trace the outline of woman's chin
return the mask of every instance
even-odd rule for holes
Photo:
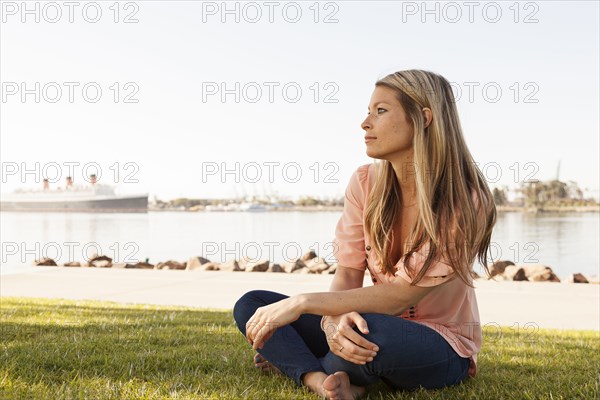
[[[366,155],[371,158],[380,159],[381,159],[381,154],[375,151],[368,149],[366,151]]]

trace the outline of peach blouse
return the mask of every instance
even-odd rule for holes
[[[446,263],[440,261],[431,265],[427,273],[416,286],[427,287],[444,284],[398,316],[428,326],[440,334],[460,356],[470,360],[468,375],[473,378],[477,372],[477,354],[480,350],[482,341],[482,332],[477,302],[474,289],[466,285]],[[335,230],[334,249],[333,253],[340,266],[364,271],[368,268],[374,285],[393,282],[400,277],[411,283],[413,279],[407,274],[404,255],[396,265],[394,276],[381,274],[363,225],[365,208],[364,204],[376,179],[376,165],[372,163],[360,166],[352,175],[345,191],[344,209]],[[424,264],[429,246],[427,244],[410,258],[409,265],[416,276]]]

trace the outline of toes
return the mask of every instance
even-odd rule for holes
[[[262,362],[266,361],[263,356],[259,353],[256,353],[254,357],[254,362],[258,364],[258,363],[262,363]]]
[[[270,362],[263,357],[263,356],[258,353],[254,356],[253,360],[255,365],[255,366],[259,367],[264,365],[268,365],[269,363]]]
[[[338,371],[333,374],[328,376],[323,382],[322,387],[327,394],[328,397],[332,399],[352,399],[355,397],[352,391],[347,373],[342,371]]]
[[[268,364],[262,364],[258,365],[255,365],[255,369],[256,368],[263,372],[268,372],[272,370],[273,369],[272,365]]]
[[[263,372],[270,372],[278,374],[280,374],[280,371],[271,363],[263,357],[260,353],[256,353],[253,358],[255,368],[259,369]]]
[[[338,376],[331,374],[333,375],[330,375],[324,380],[322,385],[323,389],[327,390],[328,391],[333,391],[337,389],[340,385],[340,380]]]

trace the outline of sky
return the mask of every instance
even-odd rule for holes
[[[0,45],[0,159],[2,167],[2,194],[20,187],[40,187],[43,174],[51,178],[51,187],[62,186],[67,175],[73,175],[76,184],[86,184],[85,177],[95,171],[101,183],[115,185],[120,193],[146,193],[164,200],[179,197],[219,198],[246,195],[272,194],[295,199],[302,196],[325,198],[342,196],[351,173],[360,165],[375,161],[366,155],[362,125],[376,80],[399,69],[423,69],[439,73],[452,83],[466,143],[491,186],[516,187],[522,179],[554,179],[560,162],[559,179],[576,181],[589,195],[599,198],[599,5],[596,1],[476,2],[472,9],[467,2],[381,2],[377,1],[293,2],[212,2],[190,1],[76,2],[72,10],[62,2],[2,2],[1,6]]]

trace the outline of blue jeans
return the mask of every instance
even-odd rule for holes
[[[258,352],[284,374],[294,380],[298,386],[303,386],[302,378],[305,373],[312,371],[320,371],[330,375],[340,370],[347,372],[353,385],[366,386],[376,382],[380,379],[395,389],[416,389],[421,386],[427,389],[434,389],[457,384],[466,379],[470,362],[468,358],[460,357],[442,336],[434,330],[424,325],[396,316],[374,313],[365,313],[361,316],[366,320],[370,333],[364,334],[355,327],[355,331],[380,348],[373,361],[362,365],[350,362],[338,356],[330,351],[325,333],[320,328],[321,315],[303,314],[298,320],[277,330]],[[238,328],[245,337],[245,325],[258,308],[290,297],[273,291],[253,290],[243,295],[235,304],[233,314]]]

